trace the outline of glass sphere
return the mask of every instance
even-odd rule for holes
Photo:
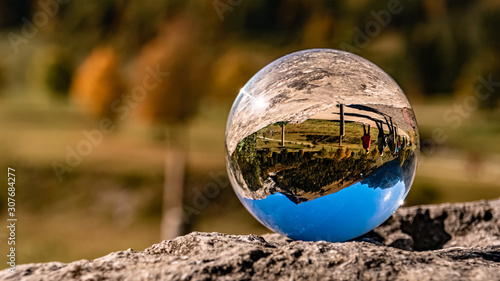
[[[271,230],[294,239],[313,241],[322,240],[336,242],[349,240],[368,232],[382,223],[402,204],[409,191],[414,178],[419,148],[419,137],[416,120],[411,106],[402,90],[392,78],[373,63],[354,54],[333,49],[310,49],[289,54],[269,64],[252,77],[241,90],[233,105],[228,118],[225,137],[227,171],[234,190],[241,202],[254,217]]]

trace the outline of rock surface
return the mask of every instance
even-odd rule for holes
[[[19,265],[14,274],[5,270],[0,273],[0,280],[213,280],[417,280],[500,280],[500,199],[467,203],[420,206],[399,209],[389,220],[373,231],[353,241],[342,243],[292,241],[277,234],[255,235],[235,235],[196,232],[151,246],[143,251],[130,250],[113,253],[91,261],[83,260],[67,264],[57,262]]]

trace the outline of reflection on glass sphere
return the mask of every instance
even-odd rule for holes
[[[366,233],[386,220],[403,202],[411,186],[414,177],[419,147],[419,135],[413,111],[403,92],[390,76],[374,64],[354,54],[330,49],[313,49],[298,52],[282,57],[263,68],[242,88],[233,105],[229,115],[226,130],[226,164],[232,185],[240,200],[250,213],[268,228],[294,239],[307,240],[345,241]]]

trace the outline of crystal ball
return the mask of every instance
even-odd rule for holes
[[[269,229],[293,239],[312,241],[322,240],[336,242],[350,240],[368,232],[382,223],[404,202],[414,179],[419,149],[419,135],[416,121],[412,107],[400,87],[388,74],[371,62],[355,54],[331,49],[312,49],[292,53],[276,60],[263,68],[246,83],[237,96],[229,115],[225,132],[226,166],[233,189],[242,203],[253,216]]]

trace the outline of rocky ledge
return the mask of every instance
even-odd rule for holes
[[[196,232],[151,246],[143,251],[128,250],[114,253],[91,261],[82,260],[67,264],[57,262],[19,265],[14,274],[5,270],[0,273],[0,280],[213,280],[417,280],[500,280],[500,199],[467,203],[420,206],[399,209],[389,220],[373,231],[353,241],[342,243],[292,241],[277,234],[255,235],[235,235]]]

